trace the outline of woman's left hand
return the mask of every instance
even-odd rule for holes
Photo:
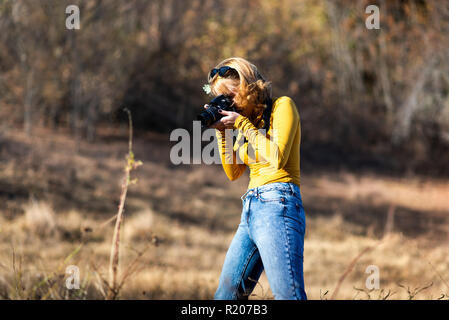
[[[218,121],[222,122],[224,124],[225,128],[229,129],[234,128],[234,124],[236,120],[240,114],[236,112],[230,111],[221,110],[220,113],[221,114],[225,116]]]

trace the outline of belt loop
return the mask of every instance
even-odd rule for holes
[[[289,183],[290,188],[292,196],[293,195],[295,195],[295,189],[293,183]]]
[[[241,197],[241,200],[244,201],[247,195],[250,190],[249,188]]]

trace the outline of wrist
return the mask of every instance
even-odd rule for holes
[[[220,135],[224,135],[225,133],[225,128],[219,129],[220,128],[215,128],[217,134]]]
[[[240,114],[236,119],[234,123],[234,128],[239,129],[242,122],[243,121],[247,118],[246,117]]]

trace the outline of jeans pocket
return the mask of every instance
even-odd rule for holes
[[[285,200],[285,194],[284,192],[279,190],[274,189],[272,190],[266,191],[259,194],[259,200],[262,202],[284,202]]]

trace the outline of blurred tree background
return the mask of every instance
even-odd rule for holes
[[[357,1],[299,0],[150,0],[105,1],[99,0],[0,0],[0,126],[21,126],[29,136],[38,125],[56,131],[69,128],[76,138],[96,142],[96,128],[126,120],[119,111],[124,105],[132,110],[137,129],[166,132],[178,127],[191,128],[196,115],[208,99],[202,90],[208,71],[223,59],[232,56],[244,57],[255,63],[266,77],[273,82],[274,96],[289,95],[294,99],[300,111],[302,122],[302,150],[303,166],[366,168],[401,173],[449,174],[449,38],[449,2],[436,0]],[[80,7],[81,30],[68,30],[65,25],[67,5],[76,4]],[[374,3],[380,7],[380,30],[367,30],[365,7]]]

